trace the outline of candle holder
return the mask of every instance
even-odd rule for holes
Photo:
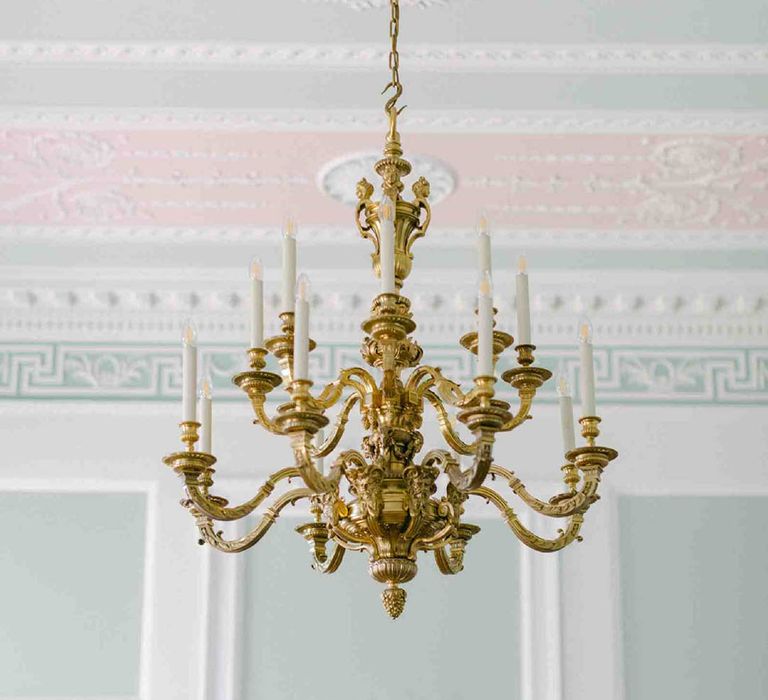
[[[582,435],[587,442],[586,446],[569,451],[566,455],[566,459],[574,464],[579,469],[584,472],[589,470],[596,469],[600,472],[612,461],[617,458],[618,452],[611,448],[596,445],[596,440],[600,433],[599,429],[600,417],[596,416],[586,416],[579,420],[582,427]]]
[[[200,479],[216,462],[216,458],[207,453],[195,451],[194,447],[198,440],[198,431],[201,423],[194,421],[185,421],[179,424],[181,432],[181,440],[186,446],[186,450],[173,453],[163,458],[163,462],[189,483],[197,483]]]
[[[286,384],[290,383],[293,379],[294,327],[295,316],[294,312],[284,312],[279,315],[281,322],[281,333],[265,340],[265,349],[277,359]],[[315,341],[309,338],[309,352],[312,352],[316,347]]]

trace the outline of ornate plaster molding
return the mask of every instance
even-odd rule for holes
[[[648,112],[626,111],[617,112],[585,111],[451,111],[407,110],[402,117],[402,128],[414,132],[445,133],[578,133],[759,134],[768,132],[768,111]],[[156,129],[193,129],[337,132],[381,132],[385,121],[380,110],[274,110],[268,111],[230,110],[226,111],[177,109],[172,110],[39,108],[0,108],[0,129],[7,127],[93,129],[135,128]]]
[[[232,284],[233,272],[204,275],[182,270],[137,274],[124,271],[88,283],[89,272],[82,268],[41,281],[43,273],[9,269],[0,290],[0,340],[31,341],[40,339],[70,341],[87,337],[93,341],[126,342],[142,341],[171,342],[178,338],[184,318],[194,316],[203,338],[215,338],[221,342],[238,342],[247,337],[247,283]],[[533,291],[534,331],[542,346],[572,345],[579,316],[590,315],[598,337],[606,344],[646,343],[675,343],[725,347],[763,343],[768,336],[768,296],[760,273],[744,273],[736,286],[730,274],[701,274],[604,272],[593,277],[580,271],[539,271]],[[409,290],[419,327],[418,337],[427,346],[443,349],[446,337],[458,337],[471,329],[475,301],[473,274],[469,271],[452,274],[450,281],[438,272],[429,273]],[[359,342],[359,328],[376,287],[370,279],[342,270],[317,270],[313,276],[315,331],[318,342],[342,345]],[[495,275],[500,327],[514,330],[514,281],[504,269]],[[268,332],[277,332],[278,286],[275,278],[267,278]]]
[[[31,399],[54,401],[86,399],[108,401],[178,401],[180,396],[181,354],[177,346],[34,342],[25,344],[0,343],[0,400]],[[768,350],[764,347],[705,350],[694,348],[665,348],[643,346],[599,347],[595,352],[597,382],[602,404],[719,404],[768,405],[768,386],[764,379],[768,370]],[[210,375],[216,388],[217,401],[245,401],[244,397],[229,381],[231,374],[246,366],[242,348],[218,345],[201,347],[201,364]],[[311,356],[310,367],[314,380],[319,384],[334,380],[339,368],[357,360],[357,348],[338,346],[320,346]],[[579,359],[575,348],[551,348],[539,353],[539,360],[546,366],[561,370],[575,380]],[[465,350],[457,348],[442,351],[440,361],[456,380],[470,382],[474,369]],[[541,401],[548,403],[557,402],[554,387],[546,386],[540,392]]]
[[[424,44],[403,48],[402,57],[411,70],[529,72],[582,72],[618,74],[631,73],[768,74],[768,48],[762,45],[741,45],[719,44],[706,45],[592,44],[460,44],[456,45]],[[360,44],[266,44],[181,42],[177,43],[47,42],[0,42],[0,63],[100,64],[225,67],[247,67],[254,70],[293,68],[349,70],[380,70],[387,64],[387,48]],[[369,5],[380,0],[348,0],[350,5]],[[421,0],[421,4],[439,4],[434,0]]]

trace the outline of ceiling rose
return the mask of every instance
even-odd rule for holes
[[[320,190],[342,204],[349,206],[357,206],[356,186],[361,176],[374,180],[376,163],[381,160],[381,153],[369,152],[349,154],[333,160],[320,169],[317,180]],[[456,178],[450,166],[439,160],[428,156],[416,155],[410,158],[415,171],[422,174],[431,184],[430,201],[434,204],[446,199],[455,190]]]

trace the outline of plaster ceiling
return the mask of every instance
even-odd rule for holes
[[[87,250],[88,230],[99,229],[98,239],[128,246],[137,240],[171,242],[215,246],[271,238],[287,211],[297,215],[309,240],[327,240],[333,231],[351,231],[350,192],[380,146],[384,127],[379,90],[386,81],[387,13],[343,0],[230,1],[223,5],[195,0],[127,0],[116,5],[90,0],[33,0],[0,6],[0,265],[55,265],[61,260],[100,258]],[[434,235],[442,247],[463,250],[480,209],[493,217],[499,243],[551,250],[555,244],[576,250],[662,247],[704,251],[732,246],[764,254],[766,243],[768,144],[768,14],[762,1],[601,2],[564,3],[551,0],[447,0],[419,8],[403,3],[403,70],[408,108],[401,123],[406,150],[433,181],[436,197]],[[108,259],[156,264],[155,251],[109,254]],[[48,252],[52,243],[82,246],[68,256]],[[465,252],[433,260],[437,264],[458,264]],[[216,253],[199,257],[201,267],[223,258]],[[163,260],[193,260],[192,254],[170,253]],[[317,255],[318,265],[340,264]]]
[[[229,0],[225,3],[212,3],[205,0],[124,0],[119,3],[106,3],[99,0],[27,0],[22,3],[4,3],[0,10],[0,40],[44,39],[82,41],[211,41],[234,42],[361,43],[381,41],[387,36],[386,12],[382,9],[363,12],[352,11],[347,0],[280,0],[276,3],[254,0]],[[633,0],[565,2],[552,0],[446,0],[427,9],[411,9],[403,2],[403,43],[428,43],[491,42],[544,44],[593,42],[604,43],[764,43],[768,31],[768,20],[762,0],[739,0],[738,4],[727,0],[648,0],[639,3]]]

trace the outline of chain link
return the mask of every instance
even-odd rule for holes
[[[391,48],[389,56],[389,67],[391,71],[391,81],[385,88],[382,94],[386,93],[390,89],[394,89],[395,93],[389,98],[385,104],[385,111],[389,116],[394,112],[398,115],[404,108],[397,109],[397,102],[403,93],[403,88],[400,81],[399,70],[399,59],[398,44],[400,21],[400,11],[399,0],[390,0],[391,12],[389,30],[391,41]]]

